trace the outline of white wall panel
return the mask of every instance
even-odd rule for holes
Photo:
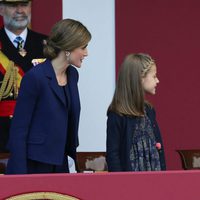
[[[84,61],[82,66],[79,70],[79,87],[81,102],[81,114],[79,130],[80,145],[77,151],[104,151],[106,143],[106,114],[107,108],[111,101],[114,90],[115,84],[115,17],[114,8],[115,0],[63,0],[63,18],[72,18],[81,21],[90,31],[92,35],[92,39],[88,46],[89,56]]]

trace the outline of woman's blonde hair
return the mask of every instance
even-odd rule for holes
[[[149,71],[152,65],[155,65],[155,61],[148,55],[146,54],[140,53],[138,54],[130,54],[126,56],[121,66],[119,73],[115,91],[112,102],[111,103],[108,109],[108,112],[111,111],[115,112],[119,114],[133,116],[143,116],[144,114],[145,99],[144,98],[144,90],[142,84],[142,77],[145,77],[146,75]]]
[[[51,60],[57,57],[60,51],[65,50],[63,51],[68,51],[70,52],[77,48],[86,46],[91,39],[91,35],[87,28],[80,22],[72,19],[63,19],[55,24],[52,29],[49,36],[44,45],[44,56],[49,59]]]

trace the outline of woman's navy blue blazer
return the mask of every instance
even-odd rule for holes
[[[132,137],[133,130],[136,122],[136,117],[132,117],[121,115],[119,115],[113,112],[109,112],[108,114],[107,125],[107,133],[106,158],[108,166],[108,170],[112,172],[119,171],[117,172],[124,171],[132,171],[130,161],[130,153]],[[146,106],[146,111],[149,118],[153,126],[155,136],[156,140],[157,143],[161,143],[161,147],[162,147],[159,151],[161,165],[161,169],[164,170],[166,169],[165,159],[164,152],[163,144],[159,128],[157,122],[156,123],[155,111],[154,109],[149,107],[150,106]]]
[[[68,84],[71,101],[70,109],[66,102],[66,98],[57,81],[51,62],[47,59],[45,62],[34,67],[30,71],[26,73],[22,80],[13,119],[11,126],[8,147],[11,153],[7,168],[7,174],[20,174],[27,173],[27,168],[26,163],[27,159],[30,159],[41,162],[56,165],[61,165],[66,155],[66,143],[69,145],[68,150],[68,155],[75,159],[76,150],[78,143],[78,129],[80,110],[80,104],[78,88],[77,84],[78,80],[78,72],[72,65],[67,68],[67,74]],[[68,137],[71,141],[66,141]]]

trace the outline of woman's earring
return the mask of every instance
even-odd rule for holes
[[[70,61],[70,52],[66,51],[67,62],[68,61]]]

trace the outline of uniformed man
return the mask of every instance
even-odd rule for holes
[[[31,64],[40,62],[43,57],[43,42],[46,37],[45,35],[35,32],[26,27],[30,24],[31,16],[31,0],[0,0],[0,13],[3,18],[4,27],[0,31],[0,152],[7,152],[6,146],[8,139],[10,123],[11,121],[15,106],[19,88],[21,79],[26,72],[34,65]]]

